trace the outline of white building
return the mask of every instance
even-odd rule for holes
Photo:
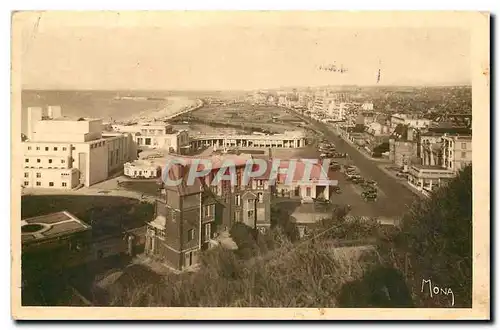
[[[391,128],[395,128],[399,124],[403,125],[407,125],[410,127],[421,129],[430,127],[431,121],[430,119],[420,118],[416,116],[409,115],[405,114],[393,114],[390,119],[391,123]]]
[[[307,142],[305,134],[303,131],[286,131],[285,133],[281,134],[266,135],[262,134],[242,135],[234,134],[224,134],[196,135],[191,137],[191,148],[196,149],[203,147],[223,147],[260,148],[300,148],[305,146]]]
[[[137,161],[129,162],[124,164],[124,175],[133,178],[157,178],[160,173],[161,168],[153,163],[149,161],[141,160],[135,160]]]
[[[181,153],[189,147],[189,133],[185,130],[175,131],[172,126],[164,123],[160,124],[156,124],[142,123],[144,124],[128,125],[112,125],[113,130],[117,132],[125,132],[132,133],[135,142],[139,148],[163,149],[175,153]]]
[[[445,184],[455,176],[459,170],[468,165],[472,162],[472,137],[469,135],[452,135],[444,134],[440,137],[437,135],[428,134],[421,137],[421,151],[422,165],[415,165],[411,166],[408,174],[408,183],[425,194],[428,195],[435,189]]]
[[[348,104],[344,102],[338,103],[333,102],[335,101],[331,101],[328,107],[328,114],[333,121],[342,121],[346,119],[346,112]]]
[[[123,164],[137,157],[137,152],[131,134],[102,134],[102,121],[98,119],[88,119],[81,118],[76,120],[62,117],[40,120],[39,108],[29,108],[28,115],[28,132],[29,139],[22,142],[23,154],[23,164],[24,170],[22,183],[24,187],[64,189],[72,189],[79,185],[90,186],[106,179],[115,171],[121,170]]]
[[[362,110],[365,111],[372,111],[374,108],[373,103],[363,103],[361,106]]]

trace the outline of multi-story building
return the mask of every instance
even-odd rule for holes
[[[459,171],[459,170],[468,165],[472,162],[472,136],[468,135],[453,135],[444,134],[442,138],[443,144],[442,160],[443,167],[455,172]]]
[[[389,140],[389,160],[395,164],[400,167],[406,168],[414,162],[415,162],[417,158],[418,148],[417,139],[418,141],[417,131],[410,127],[399,125]]]
[[[85,118],[71,119],[63,117],[55,118],[47,118],[39,120],[40,116],[31,114],[33,109],[28,109],[28,118],[37,122],[33,123],[28,121],[29,134],[31,138],[22,142],[24,171],[22,182],[24,187],[64,189],[71,189],[81,185],[88,186],[104,180],[113,172],[121,170],[124,163],[136,158],[137,154],[131,134],[102,134],[102,120]],[[39,109],[35,109],[35,113],[39,113]]]
[[[117,132],[125,132],[132,133],[134,140],[138,148],[144,148],[163,149],[175,153],[183,153],[189,149],[189,136],[187,130],[183,130],[175,131],[171,125],[164,123],[160,124],[146,123],[141,124],[127,125],[112,125],[113,130]]]
[[[270,135],[258,134],[247,135],[231,134],[206,134],[194,135],[190,137],[190,148],[195,149],[195,150],[201,147],[230,147],[253,148],[297,148],[306,146],[307,140],[304,131],[287,131],[282,134],[274,134]]]
[[[145,250],[147,254],[161,258],[172,267],[179,269],[183,269],[197,263],[199,252],[209,248],[214,237],[217,233],[229,230],[234,223],[241,222],[264,233],[270,226],[270,202],[271,194],[267,175],[251,179],[244,185],[243,176],[247,163],[252,161],[252,156],[238,156],[228,155],[224,157],[214,156],[209,159],[212,166],[211,171],[207,174],[190,182],[187,178],[190,168],[190,158],[183,158],[183,165],[176,164],[169,167],[169,173],[164,173],[174,180],[181,179],[181,183],[177,185],[165,185],[157,199],[155,217],[148,225]],[[225,163],[228,159],[234,164],[236,172],[236,184],[231,186],[231,181],[223,178],[218,181],[214,181],[220,171],[224,172],[227,168]]]
[[[428,195],[432,190],[445,184],[456,175],[458,171],[472,162],[472,139],[471,135],[450,134],[447,133],[441,134],[434,132],[426,132],[421,135],[420,140],[420,153],[422,164],[411,166],[408,177],[408,183],[425,194]]]
[[[333,121],[344,121],[346,118],[347,103],[336,103],[333,101],[331,101],[328,106],[328,113],[330,117]]]
[[[416,115],[402,114],[395,114],[391,116],[391,127],[394,128],[399,125],[404,125],[415,128],[420,129],[422,129],[430,127],[431,123],[431,119],[421,118]]]
[[[373,103],[370,103],[366,102],[362,104],[361,107],[363,111],[373,111],[374,107],[373,108]]]

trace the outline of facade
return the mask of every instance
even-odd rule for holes
[[[278,169],[278,174],[273,193],[277,196],[282,197],[286,197],[299,199],[303,202],[311,202],[316,198],[330,199],[330,190],[332,187],[323,180],[328,180],[328,173],[325,172],[320,164],[312,164],[310,178],[312,179],[308,182],[303,180],[304,173],[306,173],[306,161],[297,161],[293,170],[293,178],[287,181],[288,173],[287,173],[291,163],[287,161],[280,161]]]
[[[112,125],[113,130],[117,132],[125,132],[132,133],[134,141],[139,148],[146,148],[163,149],[173,153],[183,153],[189,145],[189,136],[186,130],[175,131],[170,125],[164,123],[160,124],[141,123],[143,124],[129,125]]]
[[[270,200],[271,196],[268,177],[252,178],[245,187],[242,180],[247,162],[252,161],[252,156],[227,156],[223,157],[214,156],[210,158],[212,169],[208,174],[189,183],[186,176],[189,171],[189,158],[182,158],[188,165],[175,165],[170,168],[169,176],[174,179],[182,179],[182,184],[173,186],[165,185],[156,203],[156,210],[154,219],[149,223],[147,229],[145,250],[148,255],[159,258],[175,269],[184,269],[197,263],[200,251],[210,248],[217,233],[225,232],[231,228],[234,223],[241,222],[264,233],[270,226]],[[231,182],[223,178],[215,185],[214,180],[220,169],[224,169],[224,161],[230,158],[236,166],[236,173],[237,185],[231,187]]]
[[[471,135],[461,135],[457,134],[451,135],[447,133],[441,134],[434,132],[427,132],[420,135],[420,157],[423,164],[412,166],[408,174],[408,183],[426,195],[428,195],[435,189],[442,186],[455,176],[459,170],[472,163],[472,139]]]
[[[142,160],[137,160],[133,162],[128,162],[124,164],[124,175],[128,177],[135,178],[146,178],[144,179],[153,178],[157,178],[161,173],[161,168],[151,162]]]
[[[408,175],[408,183],[415,188],[427,195],[434,190],[444,185],[456,175],[453,171],[437,166],[414,165],[409,168]]]
[[[373,122],[368,125],[367,130],[368,133],[374,136],[387,136],[390,134],[390,130],[388,126],[380,123],[378,122]]]
[[[418,156],[422,159],[422,165],[429,166],[441,166],[443,159],[442,150],[443,152],[442,135],[444,134],[437,134],[429,132],[425,132],[420,135],[419,152]]]
[[[415,128],[422,129],[427,128],[431,126],[431,121],[430,119],[420,118],[417,116],[405,114],[393,114],[390,119],[391,123],[391,127],[394,128],[399,125],[404,125]]]
[[[403,140],[389,139],[389,160],[395,164],[400,167],[404,167],[410,165],[415,158],[417,158],[417,144],[415,141]]]
[[[328,107],[328,113],[330,117],[333,121],[342,121],[346,119],[346,117],[347,103],[340,103],[338,104],[334,102],[330,102],[329,106]]]
[[[374,109],[373,103],[366,103],[368,102],[361,104],[361,109],[364,111],[373,111]]]
[[[228,135],[224,134],[212,135],[196,135],[191,137],[190,147],[193,149],[197,149],[203,147],[217,147],[221,148],[228,147],[255,148],[295,148],[304,147],[306,144],[306,137],[303,131],[291,131],[283,134],[265,135],[260,135],[256,134],[250,135]]]
[[[442,163],[444,167],[452,171],[456,172],[472,162],[472,136],[468,135],[469,136],[457,135],[453,136],[446,134],[442,137],[443,142]]]
[[[29,134],[32,138],[22,142],[24,172],[22,180],[23,187],[34,188],[72,189],[80,185],[88,186],[107,179],[109,175],[116,171],[121,170],[124,163],[137,158],[137,153],[130,134],[113,134],[107,135],[102,133],[102,121],[98,119],[87,119],[81,118],[77,120],[62,117],[49,119],[38,120],[38,116],[30,115],[30,109],[28,109],[28,118],[38,121],[34,123],[28,121],[28,126],[33,129]]]

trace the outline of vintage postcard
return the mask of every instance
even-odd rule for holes
[[[489,14],[484,12],[265,12],[24,12],[12,13],[12,222],[12,316],[16,319],[352,319],[490,319],[490,133],[490,101]]]

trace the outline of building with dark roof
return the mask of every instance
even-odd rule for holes
[[[157,199],[154,219],[148,223],[145,248],[146,253],[163,260],[171,267],[181,270],[191,266],[197,263],[200,252],[209,248],[216,243],[215,239],[222,232],[229,230],[234,223],[241,222],[253,228],[265,232],[270,226],[270,210],[271,188],[268,181],[269,177],[266,173],[259,177],[250,178],[246,186],[243,181],[243,177],[247,162],[253,160],[252,156],[246,155],[228,155],[226,156],[212,156],[207,158],[210,162],[212,167],[209,173],[190,182],[187,176],[193,164],[190,157],[182,157],[184,163],[170,166],[167,175],[171,180],[180,180],[180,184],[172,185],[164,184],[161,193]],[[235,167],[236,179],[237,184],[232,186],[229,179],[215,180],[219,171],[229,171],[229,166],[224,164],[226,160],[231,160]],[[198,166],[198,171],[204,170]]]

